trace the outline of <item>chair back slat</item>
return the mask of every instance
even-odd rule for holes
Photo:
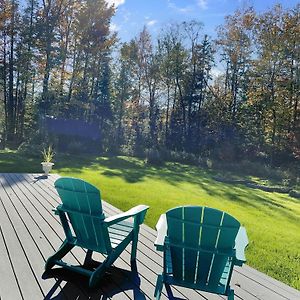
[[[178,210],[171,211],[169,215],[169,216],[173,218],[169,218],[168,223],[168,233],[170,241],[177,244],[183,243],[184,239],[183,231],[183,227],[182,223],[178,222],[178,219],[182,219],[183,218],[182,214],[182,210]],[[184,278],[183,262],[184,254],[184,249],[179,247],[172,247],[171,252],[171,257],[172,261],[176,261],[177,263],[178,264],[173,264],[173,274],[177,274],[175,275],[180,279]],[[167,217],[168,219],[168,214]]]
[[[204,208],[202,219],[202,223],[213,226],[209,227],[204,227],[202,231],[201,242],[201,246],[206,249],[215,249],[216,247],[218,237],[219,229],[222,219],[223,213],[220,211],[208,208]],[[200,254],[198,270],[199,274],[197,281],[204,285],[208,283],[212,277],[212,266],[214,262],[215,256],[213,253],[202,253]]]
[[[235,238],[241,224],[231,216],[221,211],[211,208],[196,206],[183,206],[169,210],[166,214],[167,218],[168,230],[169,244],[171,255],[173,271],[173,275],[176,280],[184,281],[195,284],[214,286],[219,284],[225,267],[228,262],[231,258],[233,251]]]
[[[199,226],[201,220],[200,218],[202,214],[202,207],[196,207],[192,210],[193,209],[188,209],[183,207],[183,212],[184,220],[189,221],[186,223],[184,223],[184,233],[185,239],[184,244],[188,247],[197,247],[199,244],[201,229]],[[197,268],[194,267],[198,264],[199,255],[197,251],[190,248],[189,249],[185,248],[185,256],[184,260],[185,272],[185,276],[184,280],[189,282],[193,282],[197,276]]]
[[[108,232],[103,223],[104,215],[102,209],[100,191],[92,185],[82,180],[74,178],[63,177],[55,181],[55,185],[62,202],[62,208],[66,209],[68,217],[72,226],[73,231],[75,235],[77,245],[81,246],[85,248],[104,253],[108,253],[111,249]]]
[[[216,248],[220,251],[224,253],[228,252],[229,254],[235,246],[235,239],[239,229],[240,223],[236,219],[224,212],[221,220],[219,232],[218,233],[218,237],[216,243]],[[217,286],[223,273],[224,269],[226,265],[232,263],[232,257],[228,256],[220,255],[214,255],[213,260],[211,264],[211,269],[210,276],[206,283],[212,287]]]

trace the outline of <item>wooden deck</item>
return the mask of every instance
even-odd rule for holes
[[[0,174],[0,300],[39,299],[152,299],[157,275],[162,270],[162,258],[160,253],[156,252],[153,244],[156,232],[147,226],[143,225],[139,237],[137,266],[139,274],[134,275],[130,271],[129,263],[130,251],[126,251],[116,262],[115,267],[110,273],[106,275],[97,289],[89,290],[85,278],[66,273],[56,273],[58,278],[42,279],[43,270],[45,261],[60,245],[64,237],[62,228],[57,217],[53,214],[52,209],[58,205],[59,199],[53,184],[58,175],[52,175],[47,179],[39,179],[38,174]],[[248,266],[235,269],[231,284],[235,291],[236,299],[265,299],[269,300],[284,299],[300,299],[300,292],[253,269]],[[164,290],[163,299],[225,299],[225,297],[174,287],[173,292],[173,297]],[[83,259],[85,252],[80,248],[74,250],[69,258],[70,262],[77,264]],[[118,209],[107,203],[104,203],[104,210],[107,215],[119,213]]]

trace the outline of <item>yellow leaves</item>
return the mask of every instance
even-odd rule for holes
[[[254,25],[255,19],[255,14],[253,12],[245,14],[242,20],[242,26],[243,26],[248,29],[249,29]]]
[[[250,90],[247,94],[247,102],[252,105],[260,101],[261,97],[261,92],[259,91],[254,90]]]

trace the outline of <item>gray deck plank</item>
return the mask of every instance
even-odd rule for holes
[[[265,274],[254,269],[247,265],[246,264],[243,268],[243,274],[256,279],[259,283],[272,288],[274,290],[278,290],[279,293],[284,293],[293,299],[296,297],[296,299],[299,299],[299,291]]]
[[[42,291],[39,285],[38,280],[35,273],[31,267],[31,263],[28,258],[27,254],[19,235],[19,229],[17,225],[13,223],[7,211],[4,203],[4,199],[8,197],[8,196],[4,190],[2,184],[2,189],[0,189],[0,214],[1,226],[3,233],[4,239],[6,243],[11,259],[13,267],[15,271],[16,277],[19,283],[22,296],[23,299],[40,299],[44,296]],[[5,300],[5,295],[1,296]]]
[[[129,281],[130,273],[125,271],[130,269],[130,245],[116,262],[115,266],[123,270],[115,269],[117,275],[105,277],[99,291],[90,293],[78,285],[68,282],[56,283],[54,279],[44,281],[40,278],[43,268],[45,259],[59,247],[64,237],[63,231],[59,221],[52,213],[51,209],[57,206],[60,201],[52,183],[60,176],[51,174],[47,180],[36,180],[37,174],[0,174],[1,181],[0,190],[0,251],[1,255],[0,266],[1,276],[3,270],[7,270],[5,280],[0,280],[0,299],[6,300],[15,299],[42,299],[48,293],[51,288],[55,289],[51,297],[58,295],[56,299],[152,299],[157,275],[162,269],[162,254],[156,251],[153,243],[156,237],[156,231],[143,224],[140,231],[137,259],[137,264],[140,280],[140,284]],[[300,299],[300,292],[246,265],[234,271],[231,285],[235,291],[236,298],[249,300],[262,299],[289,299],[293,300]],[[177,287],[171,288],[176,299],[199,299],[220,300],[226,297],[204,293]],[[77,264],[84,259],[85,252],[82,248],[76,248],[69,257],[69,262]],[[106,215],[113,215],[122,212],[103,200],[103,207]],[[161,300],[169,299],[165,293]],[[102,261],[103,256],[95,255]],[[8,286],[14,287],[5,292]],[[124,286],[124,281],[131,283]]]
[[[20,221],[23,221],[19,224],[21,228],[23,223],[23,230],[27,230],[29,235],[22,235],[22,237],[25,241],[30,247],[30,251],[26,252],[33,258],[30,259],[32,267],[41,285],[41,287],[45,296],[52,287],[56,283],[56,279],[50,279],[48,282],[41,279],[41,274],[43,273],[45,261],[54,251],[54,247],[49,239],[47,234],[49,230],[48,226],[43,226],[44,221],[38,213],[35,206],[29,201],[28,196],[20,187],[21,183],[10,175],[5,177],[9,186],[5,188],[9,193],[11,202],[11,213],[13,214],[17,213]],[[63,289],[64,283],[58,284],[58,292]],[[52,296],[56,296],[55,292]],[[15,208],[15,213],[12,209]],[[58,246],[61,243],[57,243]],[[30,193],[29,196],[31,198]]]
[[[300,295],[298,292],[298,296],[285,291],[270,283],[263,282],[263,280],[258,280],[252,275],[242,268],[237,267],[234,272],[232,278],[233,282],[237,282],[241,285],[242,289],[247,291],[253,295],[260,299],[274,299],[278,300],[291,299],[295,300],[300,299]]]
[[[7,298],[12,299],[18,299],[22,297],[21,291],[19,285],[10,256],[10,254],[7,248],[2,229],[1,224],[0,227],[0,247],[1,251],[0,254],[1,258],[0,269],[0,273],[3,278],[5,278],[5,280],[0,280],[0,296],[5,294]]]

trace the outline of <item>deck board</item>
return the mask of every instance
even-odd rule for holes
[[[0,296],[5,294],[8,299],[18,299],[22,298],[21,290],[15,272],[11,258],[11,255],[8,248],[7,243],[5,240],[4,234],[2,230],[2,227],[0,225],[0,244],[1,254],[0,275],[7,279],[5,280],[0,280]]]
[[[29,299],[32,294],[32,299],[41,299],[43,292],[40,285],[39,280],[33,267],[35,266],[34,261],[31,262],[26,250],[32,249],[32,251],[36,251],[36,247],[28,243],[24,244],[25,241],[22,237],[24,230],[23,226],[17,222],[15,216],[8,207],[9,196],[12,195],[7,194],[5,190],[1,189],[1,195],[0,193],[1,203],[0,214],[1,226],[5,243],[7,246],[7,251],[10,257],[13,271],[16,275],[16,280],[19,284],[22,298]],[[10,289],[13,287],[8,287],[5,282],[4,287]]]
[[[47,179],[40,179],[38,174],[0,174],[0,252],[1,256],[0,265],[0,300],[40,299],[152,299],[157,275],[162,269],[162,255],[154,248],[155,231],[146,225],[142,225],[140,231],[137,258],[137,265],[139,277],[134,277],[130,271],[130,245],[116,262],[110,273],[105,276],[97,290],[88,290],[84,279],[73,277],[69,274],[65,275],[73,278],[67,282],[52,278],[45,280],[41,279],[45,261],[60,245],[64,237],[63,231],[59,221],[52,211],[59,203],[59,198],[53,184],[59,175],[52,175]],[[241,268],[237,267],[234,272],[231,284],[235,291],[236,299],[275,299],[300,299],[300,292],[246,265]],[[171,288],[176,299],[200,299],[219,300],[226,298],[222,296],[209,294],[178,287]],[[69,263],[78,264],[84,259],[86,250],[79,248],[74,248],[68,258]],[[103,209],[107,216],[116,214],[122,211],[103,201]],[[165,290],[161,299],[169,299]],[[103,256],[97,254],[97,259],[103,260]]]

